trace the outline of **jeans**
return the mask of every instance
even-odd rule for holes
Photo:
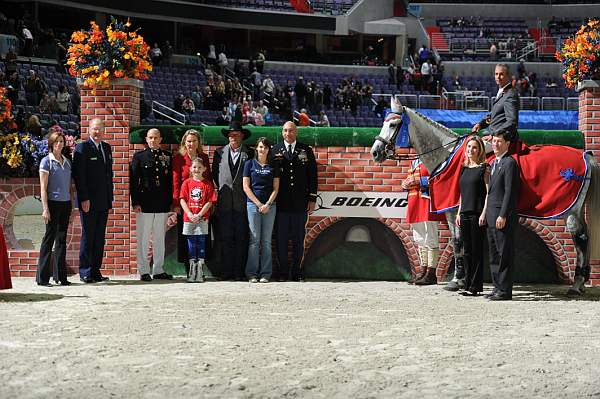
[[[254,203],[247,203],[247,210],[248,222],[250,231],[249,238],[248,256],[245,273],[248,278],[257,277],[270,279],[272,272],[272,251],[271,244],[276,212],[276,204],[271,205],[267,214],[261,214]]]

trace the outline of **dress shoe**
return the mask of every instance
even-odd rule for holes
[[[53,285],[48,282],[38,282],[37,285],[39,286],[50,287]]]
[[[493,296],[497,294],[497,291],[496,290],[492,290],[490,293],[486,294],[485,294],[482,296],[486,299],[488,299]]]
[[[152,276],[151,278],[150,274],[145,274],[141,275],[140,279],[141,281],[145,281],[147,282],[152,281]]]
[[[72,283],[68,281],[65,280],[65,281],[60,282],[60,285],[63,286],[68,286],[72,285]]]
[[[490,296],[488,299],[491,301],[507,301],[512,300],[512,296],[499,294],[497,294]]]
[[[466,291],[462,291],[458,293],[463,296],[474,297],[479,296],[479,293],[475,291],[471,291],[465,290]]]
[[[155,279],[172,280],[173,278],[173,276],[167,273],[163,272],[164,273],[156,274],[152,277]]]
[[[104,276],[100,275],[100,276],[94,278],[94,281],[99,282],[109,281],[110,280],[109,277]]]
[[[443,288],[444,290],[453,292],[457,291],[461,289],[464,289],[465,285],[464,279],[459,279],[457,280],[452,280],[446,284]]]
[[[98,281],[90,277],[80,277],[80,279],[83,283],[87,284],[91,284],[96,282]]]

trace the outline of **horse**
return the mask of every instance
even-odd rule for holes
[[[388,159],[399,160],[412,158],[395,153],[395,144],[398,133],[401,129],[402,125],[408,123],[408,131],[411,145],[427,169],[432,172],[442,164],[449,159],[460,137],[450,129],[410,108],[404,106],[396,99],[392,97],[391,106],[391,112],[386,116],[379,134],[375,139],[370,152],[374,162],[381,163]],[[578,198],[568,211],[558,217],[565,219],[567,228],[573,240],[577,256],[575,274],[572,285],[568,290],[567,295],[582,295],[585,290],[585,282],[589,279],[590,271],[590,258],[600,259],[600,167],[590,152],[582,154],[588,165]],[[459,230],[455,225],[456,208],[445,210],[449,228],[453,240],[455,263],[462,257]],[[587,205],[588,223],[585,219],[584,210]],[[455,275],[453,281],[457,280],[457,267],[455,267]]]

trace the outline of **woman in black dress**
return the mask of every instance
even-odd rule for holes
[[[485,235],[485,218],[490,171],[489,165],[485,161],[485,151],[482,139],[477,136],[472,136],[467,140],[465,151],[465,158],[461,169],[460,184],[460,202],[456,222],[460,229],[460,233],[464,244],[465,280],[465,290],[460,292],[461,295],[470,296],[476,296],[483,291],[483,239]]]

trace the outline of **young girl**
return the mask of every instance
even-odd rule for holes
[[[208,233],[208,221],[213,202],[216,202],[217,198],[212,182],[203,178],[206,167],[201,158],[194,158],[192,162],[190,170],[191,176],[182,183],[180,194],[180,203],[182,208],[184,224],[183,227],[183,234],[187,236],[188,244],[188,253],[190,268],[187,280],[189,282],[204,282],[203,268],[205,253],[205,247],[206,237]]]

